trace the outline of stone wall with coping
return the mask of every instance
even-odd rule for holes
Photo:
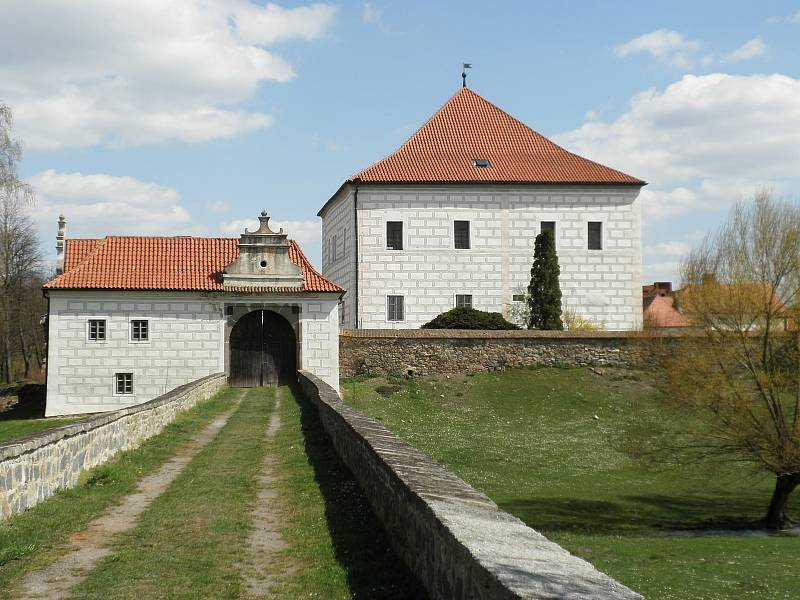
[[[117,452],[136,448],[149,438],[156,435],[181,412],[214,395],[226,382],[224,373],[217,373],[181,386],[161,396],[143,404],[93,416],[77,423],[55,428],[0,444],[0,519],[19,513],[50,497],[59,489],[75,486],[82,471],[89,469],[110,460]]]
[[[339,455],[355,476],[387,532],[393,548],[435,599],[476,600],[523,598],[615,600],[634,600],[642,597],[549,540],[497,506],[494,502],[377,422],[343,403],[334,389],[309,372],[300,371],[300,382],[305,394],[317,407],[322,423]]]
[[[675,340],[687,334],[622,332],[481,331],[459,330],[353,330],[340,332],[340,372],[342,377],[369,374],[420,375],[471,373],[523,366],[579,366],[644,367],[670,352]]]

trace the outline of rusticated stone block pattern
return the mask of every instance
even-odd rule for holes
[[[574,366],[645,367],[667,355],[678,336],[667,334],[647,335],[625,332],[474,331],[464,330],[355,330],[340,332],[340,373],[344,378],[362,374],[422,375],[472,373],[524,366]]]
[[[641,600],[641,596],[596,569],[589,563],[576,557],[511,515],[499,509],[494,502],[378,423],[343,403],[334,389],[309,372],[300,371],[300,381],[306,395],[318,408],[321,420],[337,451],[358,481],[387,532],[394,549],[426,588],[434,600],[530,599]]]
[[[0,444],[0,519],[21,512],[50,497],[59,489],[75,486],[82,471],[104,463],[120,451],[134,449],[147,439],[157,434],[181,412],[193,406],[199,401],[213,396],[226,382],[225,374],[218,373],[181,386],[146,403],[91,417],[81,422],[49,430]]]

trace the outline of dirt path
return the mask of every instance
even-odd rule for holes
[[[287,547],[280,533],[280,522],[276,506],[277,502],[276,477],[274,471],[275,457],[268,452],[265,457],[256,480],[258,489],[255,506],[251,514],[253,527],[248,538],[247,554],[242,571],[244,592],[243,597],[250,599],[269,597],[276,580],[275,576],[270,573],[270,566],[274,553]],[[266,443],[269,446],[281,424],[280,410],[286,388],[277,388],[272,417],[265,432]]]
[[[163,493],[197,454],[212,441],[235,411],[245,394],[243,389],[232,407],[213,421],[194,437],[192,441],[176,451],[174,457],[155,472],[141,479],[136,492],[127,496],[107,513],[91,521],[83,531],[72,534],[68,553],[44,569],[28,574],[20,585],[19,594],[14,597],[20,600],[57,600],[68,597],[71,591],[99,561],[112,553],[111,542],[114,535],[128,530],[134,527],[139,517],[157,496]]]

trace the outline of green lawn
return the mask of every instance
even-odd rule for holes
[[[515,369],[470,377],[411,382],[358,378],[344,383],[346,400],[377,419],[494,499],[501,507],[647,597],[653,599],[796,598],[800,587],[800,537],[705,537],[668,535],[669,531],[749,527],[764,516],[773,481],[745,468],[727,471],[696,465],[679,469],[649,469],[625,453],[627,430],[639,428],[642,422],[679,418],[656,400],[658,391],[636,377],[612,373],[598,374],[588,369],[548,369]]]
[[[298,598],[318,598],[328,600],[363,599],[400,600],[423,600],[428,596],[389,547],[386,536],[352,475],[340,460],[323,429],[316,410],[300,392],[289,393],[281,409],[282,425],[270,449],[276,456],[280,499],[284,521],[283,536],[290,546],[280,553],[275,562],[276,572],[291,573],[276,590],[276,598],[291,600]]]
[[[77,421],[80,417],[72,418],[25,419],[4,420],[0,420],[0,444],[7,442],[15,438],[22,437],[48,429],[66,425]]]
[[[133,492],[140,477],[155,470],[171,457],[177,448],[184,444],[198,431],[229,406],[235,392],[226,390],[213,398],[199,403],[194,408],[179,415],[175,421],[136,450],[120,453],[110,461],[89,471],[77,487],[58,492],[55,496],[25,512],[0,522],[0,598],[13,598],[12,583],[31,570],[41,569],[65,552],[70,534],[82,530],[88,522],[126,495]]]
[[[274,402],[274,389],[254,388],[248,391],[240,406],[217,436],[200,452],[162,495],[158,496],[143,514],[137,526],[117,539],[113,547],[114,553],[95,567],[88,577],[72,594],[73,598],[123,599],[162,598],[178,599],[215,598],[239,598],[242,593],[239,566],[245,558],[247,536],[250,526],[250,511],[256,492],[255,478],[265,455],[264,433]]]

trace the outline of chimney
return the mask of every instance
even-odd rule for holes
[[[58,275],[63,274],[65,263],[65,227],[66,223],[64,215],[60,214],[58,221],[58,231],[56,239],[56,274]]]

